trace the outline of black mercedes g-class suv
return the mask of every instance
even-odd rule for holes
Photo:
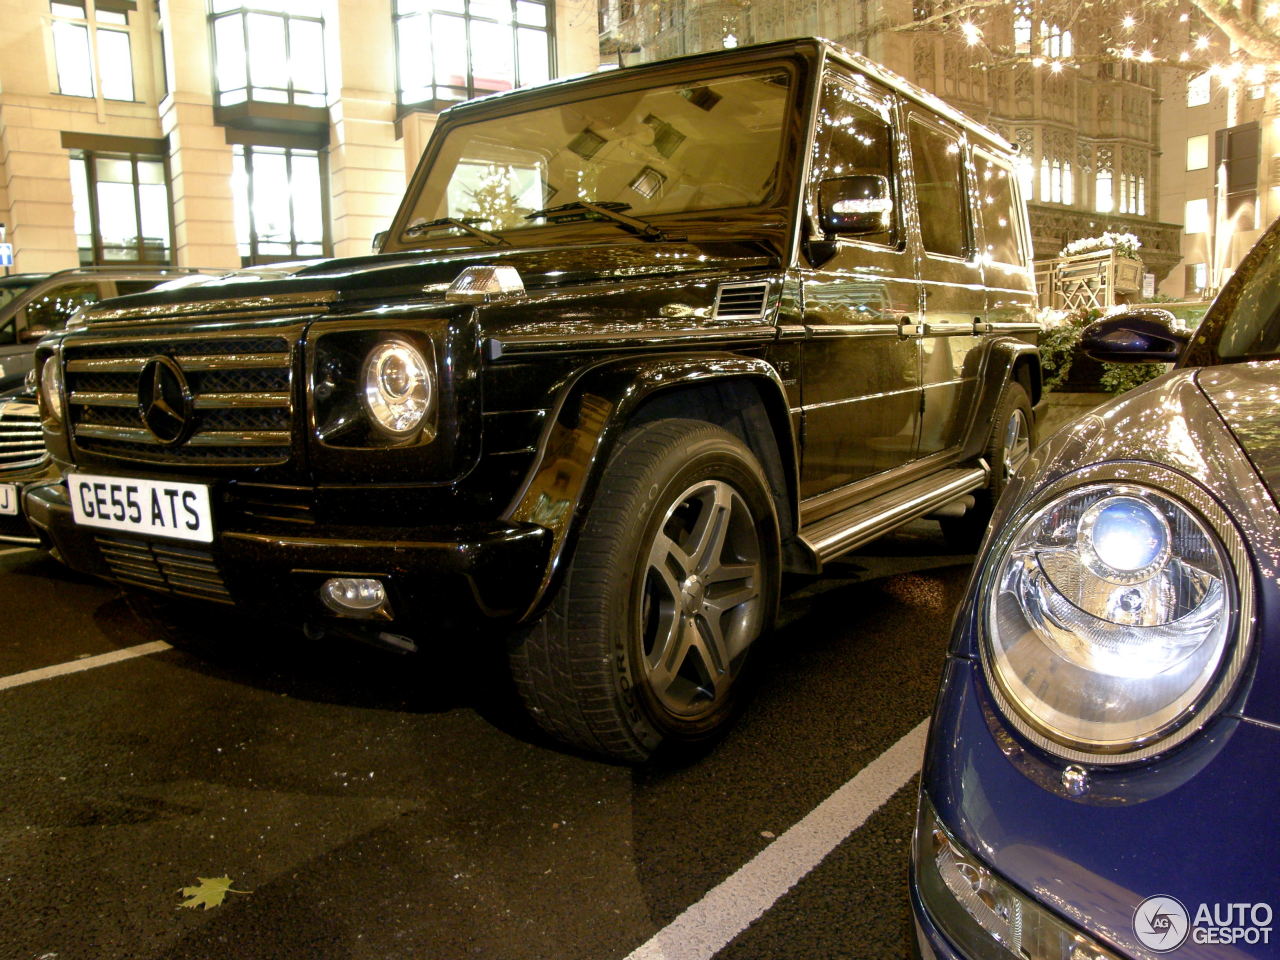
[[[878,66],[819,41],[787,41],[601,73],[459,105],[444,113],[378,256],[287,265],[109,303],[37,357],[45,439],[64,477],[26,492],[27,516],[64,562],[132,586],[254,607],[412,650],[470,642],[476,627],[499,628],[519,690],[535,720],[563,742],[630,761],[709,738],[729,717],[750,646],[771,625],[783,570],[819,572],[824,562],[911,519],[932,514],[960,539],[980,537],[993,500],[1030,447],[1040,386],[1028,229],[1010,148],[1000,137]]]

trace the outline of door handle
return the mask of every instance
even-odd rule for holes
[[[928,323],[915,323],[910,316],[903,316],[899,322],[899,334],[902,339],[917,338],[924,336],[928,333],[929,327]]]

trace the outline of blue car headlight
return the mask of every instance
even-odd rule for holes
[[[983,660],[997,699],[1009,720],[1042,747],[1068,759],[1106,763],[1143,759],[1188,737],[1227,694],[1244,661],[1245,639],[1238,639],[1242,602],[1252,603],[1242,542],[1220,506],[1196,485],[1167,471],[1130,464],[1115,478],[1061,481],[1035,500],[999,541],[990,564],[983,608]]]

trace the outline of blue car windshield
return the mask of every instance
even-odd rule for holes
[[[1217,347],[1218,356],[1224,360],[1250,360],[1280,357],[1280,242],[1271,245],[1269,252],[1244,280],[1237,297],[1229,320],[1224,324]]]
[[[634,218],[760,205],[775,191],[785,132],[792,127],[793,82],[788,70],[773,70],[618,92],[457,125],[447,135],[436,153],[403,235],[410,242],[434,235],[492,235],[555,223],[608,218],[607,213],[583,208],[581,202]]]

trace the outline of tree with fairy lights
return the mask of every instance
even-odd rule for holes
[[[916,0],[910,22],[881,24],[892,31],[910,33],[952,33],[969,47],[984,69],[1027,64],[1057,73],[1087,63],[1128,62],[1169,66],[1195,73],[1207,73],[1220,83],[1280,83],[1280,2],[1269,0],[1137,0],[957,0],[941,3]]]

